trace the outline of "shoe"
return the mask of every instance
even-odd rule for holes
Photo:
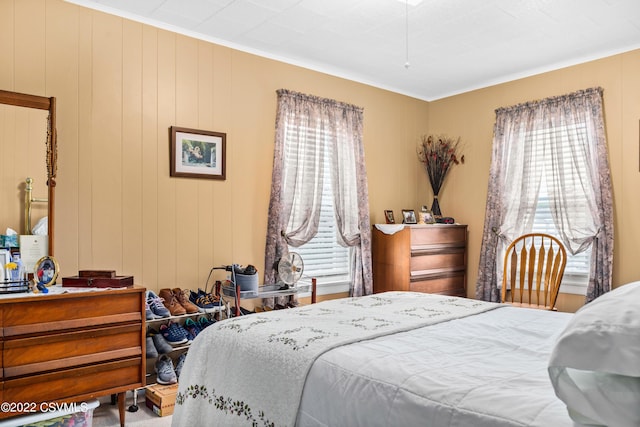
[[[146,319],[147,321],[152,320],[154,320],[158,318],[153,312],[150,307],[148,300],[146,301],[145,302],[145,311]]]
[[[221,306],[222,304],[220,300],[220,297],[202,290],[199,288],[196,294],[193,290],[190,295],[190,301],[200,307],[202,312],[215,311],[216,308]]]
[[[168,356],[163,354],[157,359],[155,366],[155,371],[157,374],[157,382],[164,385],[177,383],[177,378],[176,373],[174,369],[172,359]]]
[[[169,326],[170,329],[174,329],[176,332],[176,334],[183,335],[186,339],[187,337],[187,342],[183,344],[187,345],[191,344],[195,336],[191,337],[189,333],[181,324],[177,323],[171,323]]]
[[[191,344],[195,338],[197,336],[189,330],[185,328],[187,343],[185,344]]]
[[[164,306],[162,298],[161,298],[152,291],[147,291],[146,301],[152,313],[158,318],[166,318],[171,316],[170,311]],[[147,320],[151,320],[148,318],[147,316]]]
[[[211,302],[209,296],[199,289],[198,288],[198,292],[190,291],[189,301],[197,306],[200,312],[207,312],[207,310],[213,310],[216,306]]]
[[[213,293],[208,293],[199,289],[200,294],[208,298],[209,302],[215,306],[213,307],[221,306],[222,304],[219,295],[211,294]]]
[[[184,328],[188,333],[190,335],[189,339],[192,340],[202,331],[202,329],[193,319],[189,318],[185,320]]]
[[[183,315],[187,313],[186,309],[180,304],[176,297],[173,293],[170,288],[165,288],[160,290],[159,297],[163,299],[163,302],[165,306],[169,311],[172,316],[178,316]]]
[[[158,354],[166,354],[173,351],[173,347],[168,343],[161,333],[154,330],[150,330],[149,333],[151,337],[156,350]]]
[[[160,332],[166,341],[173,346],[176,346],[186,344],[188,341],[185,330],[183,329],[179,329],[174,325],[178,325],[176,323],[170,322],[169,325],[164,324],[160,326]]]
[[[178,327],[182,329],[185,333],[187,338],[187,344],[191,344],[196,337],[197,335],[200,331],[193,328],[187,327],[187,322],[185,321],[185,325],[178,325]],[[192,319],[188,319],[186,320],[191,320]]]
[[[189,301],[189,299],[187,296],[189,290],[183,290],[179,288],[174,288],[172,292],[180,304],[186,311],[186,313],[191,314],[197,313],[200,311],[198,306]]]
[[[146,340],[146,358],[157,358],[158,356],[158,352],[155,346],[153,341],[153,337],[149,335],[147,335]]]
[[[203,316],[198,319],[198,325],[200,328],[202,330],[211,325],[215,323],[215,321],[214,320],[210,320]]]
[[[187,351],[179,356],[175,369],[175,371],[177,379],[179,379],[182,369],[186,359],[187,353]]]

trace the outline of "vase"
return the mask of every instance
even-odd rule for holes
[[[435,193],[433,202],[431,207],[431,211],[435,219],[436,218],[441,218],[442,216],[438,200],[438,195],[436,194]]]

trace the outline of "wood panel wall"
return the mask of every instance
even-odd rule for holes
[[[164,287],[204,288],[211,266],[234,263],[255,264],[262,273],[272,164],[277,89],[286,88],[355,104],[365,108],[365,138],[373,219],[381,222],[384,208],[414,205],[419,171],[414,146],[426,129],[427,102],[259,57],[58,0],[3,0],[0,5],[0,88],[58,98],[59,169],[57,191],[56,253],[63,275],[73,275],[79,269],[114,269],[120,274],[134,275],[137,283],[157,290]],[[223,181],[169,177],[169,127],[173,125],[227,133],[227,179]]]

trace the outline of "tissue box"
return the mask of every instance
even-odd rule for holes
[[[10,248],[19,247],[18,240],[18,235],[0,235],[0,247]]]

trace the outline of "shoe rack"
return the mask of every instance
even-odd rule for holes
[[[171,322],[177,323],[184,327],[186,320],[190,318],[197,322],[197,319],[204,317],[211,321],[218,321],[225,316],[228,309],[225,305],[224,305],[202,312],[180,315],[174,315],[167,317],[149,320],[146,321],[147,333],[151,329],[159,333],[161,325]],[[157,358],[152,358],[146,357],[146,386],[157,384],[155,368]],[[172,346],[172,350],[166,354],[172,359],[173,365],[175,367],[180,356],[188,350],[190,343],[183,344]]]

